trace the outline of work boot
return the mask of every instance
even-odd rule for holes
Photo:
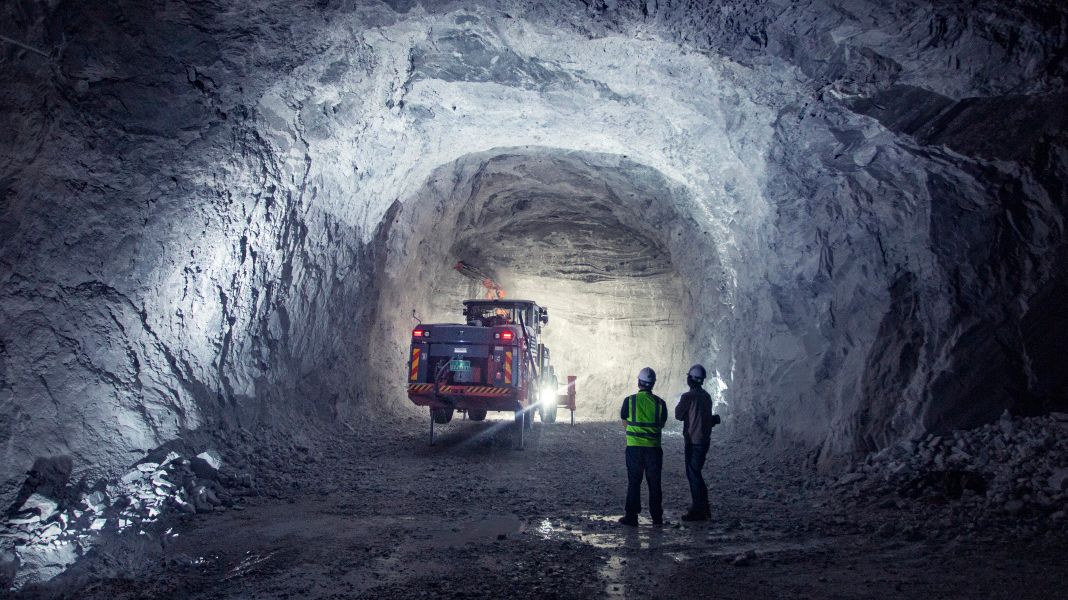
[[[628,518],[627,516],[623,516],[618,519],[618,523],[624,525],[633,527],[637,527],[639,523],[636,517]]]
[[[681,516],[681,521],[707,521],[710,516],[708,511],[700,509],[692,509]]]

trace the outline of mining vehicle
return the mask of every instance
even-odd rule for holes
[[[485,420],[488,411],[512,411],[520,432],[519,447],[523,447],[523,430],[530,426],[535,409],[544,423],[555,422],[559,405],[570,409],[573,425],[575,405],[575,377],[568,377],[568,387],[561,393],[548,348],[542,343],[541,328],[548,323],[548,311],[532,301],[496,298],[463,301],[465,323],[420,324],[413,329],[409,359],[408,395],[413,404],[429,407],[431,419],[431,443],[434,443],[434,425],[449,423],[457,412],[474,421]]]

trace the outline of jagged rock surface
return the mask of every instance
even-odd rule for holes
[[[40,464],[24,485],[18,501],[0,526],[0,553],[14,558],[15,569],[10,569],[2,583],[19,589],[51,580],[77,563],[127,546],[121,539],[143,539],[147,550],[153,553],[175,537],[174,528],[193,515],[244,510],[248,498],[286,499],[313,484],[329,489],[334,483],[310,480],[307,470],[317,462],[320,450],[283,432],[230,430],[218,450],[193,443],[174,442],[153,450],[116,478],[91,484],[85,480],[70,482],[66,476],[55,477],[55,465]],[[84,573],[73,577],[82,580]]]
[[[942,523],[987,535],[998,532],[992,525],[1026,535],[1063,527],[1068,518],[1068,414],[1056,412],[1053,416],[1014,418],[1006,414],[996,422],[968,431],[958,430],[947,436],[930,435],[920,440],[904,440],[871,455],[836,482],[845,496],[862,505],[906,509],[916,515],[918,524],[935,512]]]
[[[475,290],[451,268],[458,259],[479,259],[511,281],[513,295],[541,299],[575,335],[558,343],[561,371],[590,376],[585,416],[608,419],[633,373],[646,363],[671,374],[698,360],[722,375],[732,430],[822,448],[822,461],[994,421],[1005,410],[1034,415],[1068,407],[1068,381],[1060,364],[1068,322],[1059,305],[1066,287],[1064,229],[1066,180],[1064,9],[1030,1],[879,5],[832,2],[540,2],[522,8],[506,2],[185,2],[168,3],[10,3],[1,8],[2,52],[0,195],[0,504],[10,507],[35,459],[67,457],[73,479],[119,477],[136,457],[194,430],[221,436],[225,426],[296,431],[318,422],[410,413],[400,382],[412,310],[426,319],[455,320],[457,301]],[[567,227],[545,227],[555,208],[567,217]],[[665,379],[664,396],[680,391]]]

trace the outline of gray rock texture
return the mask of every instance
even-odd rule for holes
[[[481,291],[452,267],[461,259],[497,274],[511,297],[536,299],[550,309],[550,338],[560,372],[580,376],[580,416],[609,420],[642,365],[662,371],[661,395],[680,393],[685,367],[699,361],[720,374],[730,431],[819,449],[819,461],[994,421],[1005,410],[1034,415],[1068,407],[1068,383],[1061,362],[1068,319],[1061,307],[1066,280],[1064,234],[1066,165],[1065,10],[1045,3],[691,2],[427,2],[317,1],[44,3],[22,0],[0,7],[0,120],[0,358],[0,503],[10,506],[35,460],[67,458],[74,479],[118,477],[145,453],[187,433],[268,427],[298,436],[315,424],[361,422],[414,412],[401,385],[413,312],[424,320],[458,320],[459,301]]]
[[[979,525],[1001,521],[1000,525],[1022,535],[1057,526],[1064,521],[1068,508],[1065,492],[1068,476],[1068,445],[1065,441],[1068,430],[1068,413],[1054,413],[1050,416],[1013,418],[1006,412],[1000,419],[969,431],[957,430],[946,436],[928,435],[919,440],[904,440],[868,455],[837,482],[841,496],[855,506],[908,509],[921,522],[933,522],[930,507],[953,505],[956,521],[975,530]]]

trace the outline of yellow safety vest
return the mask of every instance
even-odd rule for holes
[[[661,447],[661,404],[649,391],[641,391],[625,399],[628,405],[626,436],[627,446],[656,447]]]

